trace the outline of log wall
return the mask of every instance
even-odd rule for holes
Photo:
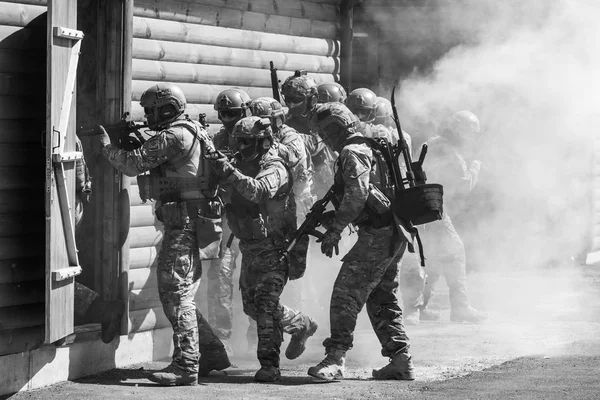
[[[44,298],[45,273],[44,258],[45,241],[44,232],[44,150],[42,146],[42,133],[45,129],[46,0],[0,1],[0,355],[21,352],[38,346],[43,342],[45,309]]]
[[[199,113],[205,113],[212,133],[217,131],[220,125],[213,107],[217,95],[229,87],[241,87],[253,98],[272,95],[270,84],[269,61],[273,61],[282,82],[297,69],[305,69],[318,83],[339,80],[340,67],[339,18],[339,0],[155,0],[134,0],[132,56],[132,94],[131,115],[134,120],[143,120],[143,111],[138,102],[144,90],[158,82],[176,83],[184,92],[188,101],[186,112],[195,120]],[[156,254],[161,238],[160,225],[155,221],[152,204],[141,204],[135,179],[131,179],[131,202],[129,272],[130,332],[169,326],[157,297],[156,269]]]

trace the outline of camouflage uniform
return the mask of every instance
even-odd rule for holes
[[[271,148],[258,163],[249,163],[238,157],[234,160],[235,172],[227,179],[230,185],[225,186],[229,193],[224,198],[227,203],[226,214],[230,228],[239,239],[242,256],[242,268],[240,278],[240,286],[244,312],[258,323],[258,344],[257,355],[262,367],[272,367],[279,368],[279,356],[283,332],[293,334],[306,328],[306,317],[301,313],[282,305],[279,300],[289,275],[288,263],[280,257],[287,237],[295,228],[295,206],[291,192],[289,175],[283,161],[278,157],[276,148]]]
[[[194,216],[198,215],[200,204],[204,204],[211,195],[203,190],[195,190],[188,192],[182,190],[177,193],[170,193],[156,202],[156,215],[164,222],[164,233],[157,263],[158,290],[163,309],[173,328],[173,336],[174,348],[172,365],[187,373],[198,374],[199,352],[217,348],[222,349],[223,345],[196,308],[194,298],[200,283],[202,270],[197,239],[196,220]],[[110,144],[102,148],[102,152],[113,166],[128,176],[134,176],[158,168],[163,176],[186,179],[195,179],[199,171],[201,156],[201,142],[205,145],[211,147],[213,142],[201,125],[185,116],[181,116],[145,143],[141,148],[130,151],[122,150]]]
[[[440,183],[444,186],[444,214],[443,219],[423,226],[421,234],[424,248],[431,249],[427,257],[426,280],[415,260],[403,267],[403,278],[402,285],[403,301],[407,307],[424,309],[433,295],[433,288],[443,273],[449,289],[450,304],[452,310],[469,308],[469,301],[466,283],[466,261],[464,245],[453,224],[451,216],[460,213],[464,198],[476,186],[480,164],[464,158],[459,148],[446,138],[442,136],[436,136],[426,142],[429,148],[427,170],[429,180]]]
[[[322,343],[328,351],[338,349],[346,351],[352,348],[354,331],[358,314],[365,304],[373,328],[382,346],[382,355],[390,357],[396,353],[407,352],[410,344],[402,322],[402,313],[396,297],[398,268],[407,242],[395,243],[391,214],[385,217],[374,217],[364,208],[368,194],[369,183],[379,187],[382,181],[380,176],[381,172],[376,169],[372,150],[365,144],[352,144],[346,146],[341,150],[338,162],[339,168],[336,174],[336,187],[342,188],[338,196],[341,200],[332,228],[340,232],[349,224],[359,220],[358,241],[343,259],[343,263],[334,285],[331,301],[330,318],[331,336]],[[391,256],[390,248],[394,249]]]

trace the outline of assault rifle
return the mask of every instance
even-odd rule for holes
[[[329,202],[332,202],[336,207],[339,206],[334,190],[334,186],[332,186],[322,199],[316,201],[306,216],[304,221],[298,229],[281,256],[281,261],[285,260],[289,254],[304,235],[310,234],[320,239],[324,237],[323,233],[316,230],[317,227],[321,226],[322,217]],[[336,254],[338,251],[336,245]]]
[[[271,83],[273,98],[276,100],[280,103],[282,102],[281,98],[281,94],[279,84],[279,80],[277,74],[277,70],[274,66],[274,65],[273,61],[270,61],[270,71]]]
[[[130,113],[125,113],[123,117],[119,122],[112,124],[102,125],[108,134],[113,144],[127,151],[136,149],[142,146],[146,139],[144,138],[139,130],[148,126],[147,124],[126,120]],[[96,126],[91,127],[81,127],[78,133],[78,137],[86,137],[99,135],[103,132]],[[130,136],[133,132],[136,136]]]

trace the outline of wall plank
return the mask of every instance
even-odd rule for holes
[[[28,351],[36,348],[43,344],[44,336],[44,326],[42,325],[32,327],[10,330],[0,331],[0,355],[13,354]]]
[[[44,227],[42,223],[40,223],[40,213],[36,215],[29,212],[15,213],[5,213],[0,209],[0,237],[18,236],[22,236],[30,234],[42,234],[44,231]]]
[[[20,27],[24,27],[33,21],[33,20],[47,11],[47,7],[38,5],[21,4],[17,5],[7,3],[0,1],[0,25]]]
[[[130,245],[132,249],[143,247],[155,246],[159,244],[162,237],[162,232],[157,227],[153,226],[144,226],[142,227],[135,227],[130,229],[129,232]]]
[[[29,282],[44,279],[45,275],[44,270],[44,260],[41,258],[24,258],[22,259],[12,259],[0,260],[0,284],[14,283]]]
[[[145,268],[130,269],[129,274],[130,290],[152,289],[156,289],[158,286],[156,272],[156,267],[151,267]]]
[[[40,118],[26,121],[18,120],[4,120],[1,122],[2,128],[0,131],[0,143],[11,143],[28,144],[35,143],[41,147],[43,137],[42,133],[45,129],[44,126],[45,120]]]
[[[5,284],[0,284],[0,308],[4,307],[19,306],[27,304],[43,303],[45,299],[45,284],[44,279],[40,281],[35,281],[23,282],[16,284],[11,283]]]
[[[36,188],[34,189],[1,190],[0,191],[0,209],[4,213],[17,213],[31,210],[31,207],[38,207],[39,205],[40,188]]]
[[[44,324],[45,308],[43,302],[40,303],[28,304],[0,308],[0,331],[38,326]]]
[[[226,66],[181,63],[134,59],[132,76],[132,80],[143,80],[156,82],[189,83],[209,84],[246,87],[251,86],[271,88],[269,69],[245,68]],[[318,84],[335,81],[340,77],[330,74],[309,74]],[[294,71],[283,71],[278,71],[279,77],[282,81],[289,76],[293,75]]]
[[[43,175],[36,177],[33,180],[29,170],[25,168],[9,166],[10,167],[0,167],[0,190],[9,190],[33,188],[40,185],[43,181]]]
[[[19,119],[24,120],[40,118],[43,113],[43,103],[38,96],[38,98],[29,98],[9,96],[0,96],[0,119]]]
[[[27,258],[40,257],[44,254],[45,246],[43,237],[36,236],[33,238],[29,236],[14,236],[10,237],[0,237],[0,259],[12,259]]]
[[[147,247],[132,249],[130,251],[130,264],[129,266],[131,275],[131,270],[139,268],[149,268],[156,267],[156,257],[158,253],[158,246],[150,246],[152,247]],[[132,281],[131,276],[130,277],[130,281]]]
[[[142,38],[185,43],[192,43],[246,49],[261,49],[265,51],[271,51],[289,53],[296,53],[326,56],[339,56],[339,41],[327,39],[309,38],[298,37],[268,33],[184,23],[173,21],[168,21],[145,18],[135,17],[133,24],[133,32],[134,38]]]
[[[162,307],[162,305],[157,293],[157,289],[151,289],[149,290],[144,289],[140,290],[131,290],[129,294],[129,299],[130,311],[141,310]]]
[[[149,204],[142,204],[144,205],[134,206],[130,208],[130,227],[137,227],[155,225],[156,219],[153,210],[154,209],[153,205]]]
[[[9,26],[0,25],[0,49],[21,49],[25,48],[30,49],[36,49],[43,50],[45,47],[45,42],[41,42],[37,39],[45,37],[45,30],[27,27],[26,28]]]
[[[133,57],[139,59],[202,64],[234,66],[250,68],[268,69],[270,60],[274,63],[275,67],[283,71],[294,71],[298,69],[304,69],[311,73],[339,74],[338,58],[328,56],[321,56],[291,53],[287,53],[250,49],[238,49],[226,47],[191,43],[182,43],[136,38],[133,43]]]
[[[322,21],[315,19],[310,20],[280,15],[270,15],[258,12],[238,10],[196,3],[188,3],[179,2],[168,10],[157,8],[155,0],[136,0],[134,10],[134,16],[198,24],[216,26],[254,31],[261,31],[280,34],[330,39],[337,39],[339,28],[337,21]]]

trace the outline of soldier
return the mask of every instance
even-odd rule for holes
[[[336,82],[329,82],[320,84],[317,88],[317,99],[318,103],[338,102],[344,104],[347,98],[346,92],[342,85]]]
[[[296,228],[296,218],[291,176],[284,161],[277,156],[277,150],[273,146],[271,120],[254,116],[241,119],[234,128],[233,135],[239,150],[232,162],[217,152],[209,154],[216,172],[227,186],[226,204],[226,213],[229,225],[235,236],[239,238],[242,261],[240,284],[244,312],[257,321],[258,343],[257,356],[262,368],[255,374],[254,380],[260,382],[274,382],[280,380],[279,358],[283,332],[293,334],[286,351],[286,358],[295,359],[305,350],[306,340],[316,332],[317,324],[310,318],[281,304],[279,298],[292,271],[287,261],[280,256],[286,241]]]
[[[239,254],[239,248],[238,241],[230,231],[225,216],[223,216],[223,228],[224,240],[222,246],[222,258],[211,261],[207,272],[207,298],[208,320],[217,335],[223,342],[228,353],[232,355],[232,348],[230,344],[233,318],[233,277],[236,266],[236,260]],[[218,113],[218,118],[223,124],[219,132],[215,135],[214,144],[217,150],[233,153],[237,151],[237,145],[232,136],[232,130],[236,123],[243,118],[252,115],[249,107],[251,98],[245,91],[238,88],[230,88],[219,93],[214,104],[214,108]],[[255,347],[256,339],[254,335],[255,327],[251,322],[247,337],[249,348]]]
[[[284,160],[292,172],[293,184],[293,191],[296,203],[296,207],[298,219],[303,219],[312,206],[315,200],[311,192],[312,180],[312,167],[310,155],[299,133],[293,128],[285,124],[286,118],[282,105],[278,101],[273,98],[267,97],[261,97],[251,102],[250,107],[253,116],[271,119],[271,126],[273,134],[274,144],[278,152],[279,157]]]
[[[200,158],[204,149],[213,147],[212,142],[203,127],[184,114],[186,103],[185,96],[179,87],[169,84],[159,84],[151,87],[143,93],[140,100],[150,129],[159,132],[138,149],[127,152],[111,144],[106,132],[96,137],[95,145],[115,168],[129,176],[135,176],[150,170],[149,180],[140,180],[140,190],[148,190],[151,198],[156,199],[156,216],[163,222],[164,228],[162,243],[157,259],[157,275],[159,296],[165,313],[173,328],[174,350],[171,365],[150,375],[149,380],[164,385],[197,385],[198,375],[207,375],[213,369],[221,370],[229,367],[230,363],[223,345],[196,308],[194,298],[199,285],[202,272],[200,259],[209,259],[218,256],[220,233],[220,202],[216,195],[217,186],[211,178],[210,163]]]
[[[356,129],[358,121],[346,106],[335,102],[317,105],[309,114],[309,125],[333,150],[339,152],[334,186],[340,205],[329,220],[321,221],[327,230],[321,242],[321,251],[330,258],[340,239],[340,232],[351,223],[358,227],[358,239],[352,249],[344,256],[342,265],[334,285],[331,299],[330,316],[331,336],[323,342],[326,352],[325,359],[308,370],[308,374],[318,379],[328,380],[343,379],[346,352],[352,348],[354,331],[358,315],[365,304],[373,328],[382,346],[382,356],[390,358],[390,363],[372,374],[375,379],[393,379],[410,380],[414,379],[412,359],[408,352],[409,342],[402,321],[402,313],[396,297],[398,268],[409,239],[401,229],[395,229],[395,223],[388,199],[393,195],[390,174],[380,153],[366,144],[362,136]]]
[[[311,156],[314,172],[313,176],[314,182],[314,186],[313,193],[318,197],[323,197],[333,182],[333,172],[334,156],[329,148],[316,137],[310,134],[310,129],[307,124],[306,115],[317,102],[317,84],[313,79],[306,75],[306,71],[296,71],[295,74],[287,78],[282,85],[282,93],[286,104],[289,108],[290,115],[287,120],[287,124],[301,133]]]
[[[438,319],[438,315],[427,307],[433,295],[433,289],[443,273],[448,286],[451,310],[450,320],[454,322],[481,322],[487,318],[487,314],[477,310],[470,305],[466,283],[466,258],[464,245],[454,226],[451,217],[463,212],[462,207],[465,199],[473,189],[477,183],[481,162],[473,158],[470,153],[471,148],[480,133],[479,119],[470,111],[463,110],[454,114],[449,124],[441,135],[435,136],[427,141],[429,151],[428,178],[444,185],[444,215],[442,221],[436,221],[425,226],[422,235],[424,247],[432,250],[427,259],[427,276],[425,282],[414,263],[407,265],[403,275],[402,291],[404,304],[408,306],[406,313],[407,320],[412,324],[417,324],[419,320]]]
[[[377,112],[382,113],[386,112],[384,104],[383,107],[378,106],[380,99],[376,94],[369,89],[365,88],[357,88],[351,92],[346,100],[346,104],[349,110],[356,115],[360,122],[357,127],[358,131],[365,137],[373,138],[382,137],[395,144],[398,140],[397,132],[390,127],[380,124],[375,123],[378,117]],[[391,104],[389,110],[391,113]],[[408,136],[406,133],[405,138]]]

